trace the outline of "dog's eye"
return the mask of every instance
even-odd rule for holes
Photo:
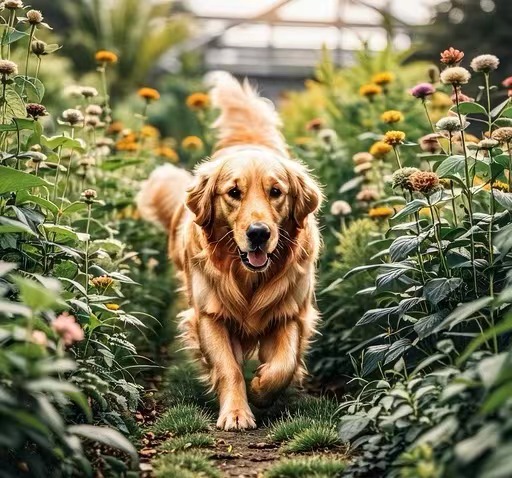
[[[282,193],[281,190],[275,187],[272,187],[270,191],[270,195],[272,198],[276,198],[280,197]]]
[[[241,198],[241,191],[237,188],[239,187],[234,187],[228,191],[228,195],[232,198],[238,200]]]

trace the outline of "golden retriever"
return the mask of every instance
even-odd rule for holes
[[[266,406],[293,381],[300,381],[304,372],[303,355],[317,323],[318,313],[314,306],[315,268],[320,245],[320,237],[315,215],[323,198],[320,188],[301,163],[291,158],[279,128],[279,117],[269,101],[260,97],[247,83],[241,84],[229,74],[220,75],[211,93],[213,105],[221,111],[213,127],[218,131],[219,139],[212,157],[198,166],[193,174],[168,164],[154,171],[139,193],[138,206],[142,217],[160,222],[169,233],[169,253],[187,296],[190,309],[182,313],[181,328],[187,348],[194,349],[206,368],[208,380],[221,402],[217,427],[226,430],[243,430],[257,427],[247,399],[257,406]],[[243,363],[257,348],[260,364],[247,391],[242,370]]]

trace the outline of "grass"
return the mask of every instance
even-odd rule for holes
[[[160,433],[171,432],[176,435],[182,435],[199,432],[208,431],[211,419],[211,416],[196,405],[179,404],[172,407],[163,414],[155,423],[151,429],[156,433]]]
[[[213,436],[203,433],[194,433],[190,434],[186,434],[179,437],[176,437],[166,441],[161,445],[162,450],[169,451],[180,451],[192,449],[202,448],[206,448],[214,446],[215,442]]]
[[[282,418],[278,420],[270,427],[269,436],[270,439],[277,442],[281,442],[290,440],[298,434],[311,427],[316,421],[309,417],[300,416],[295,418]]]
[[[300,458],[286,459],[279,462],[273,466],[264,474],[264,478],[334,478],[341,475],[344,470],[346,465],[343,461],[337,459],[325,457],[308,457],[304,458]]]
[[[221,478],[220,474],[211,464],[207,457],[197,452],[190,452],[184,453],[180,453],[163,455],[153,462],[154,472],[154,478]]]
[[[311,427],[297,433],[283,449],[286,452],[300,453],[329,448],[331,448],[339,444],[339,439],[335,427],[331,425],[323,424],[316,424]]]
[[[337,402],[327,397],[300,396],[296,401],[291,403],[288,409],[290,415],[299,415],[308,417],[314,420],[325,422],[330,422],[337,417],[339,410]]]

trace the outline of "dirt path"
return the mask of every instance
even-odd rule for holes
[[[233,432],[217,431],[213,433],[216,439],[215,452],[212,457],[215,461],[217,466],[225,477],[250,478],[261,476],[264,471],[270,467],[273,462],[279,460],[278,445],[267,440],[268,429],[264,428],[260,428],[255,430],[243,432]]]

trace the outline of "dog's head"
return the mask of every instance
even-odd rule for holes
[[[318,209],[322,196],[320,189],[302,164],[296,161],[281,157],[272,151],[256,147],[248,148],[228,148],[214,159],[200,165],[196,172],[196,183],[188,192],[187,206],[196,216],[195,222],[205,230],[211,243],[235,246],[243,265],[250,271],[259,272],[266,270],[283,234],[292,236],[305,226],[307,217]],[[235,247],[227,248],[233,251]]]

